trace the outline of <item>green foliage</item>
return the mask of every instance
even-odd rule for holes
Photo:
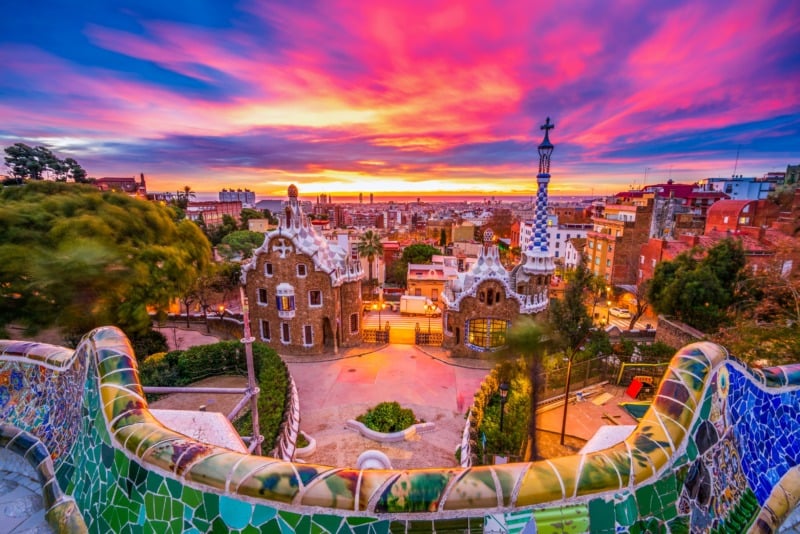
[[[401,431],[411,426],[416,423],[416,418],[412,410],[403,408],[396,402],[383,402],[372,408],[365,413],[355,418],[373,431],[388,433]]]
[[[369,280],[371,285],[373,278],[373,263],[375,258],[383,253],[383,246],[380,240],[380,236],[371,230],[367,230],[361,237],[360,240],[357,244],[357,251],[360,257],[368,259],[368,266]]]
[[[548,320],[554,333],[554,340],[557,347],[568,352],[568,356],[575,352],[585,341],[592,329],[592,320],[587,309],[584,296],[585,292],[591,288],[593,283],[593,277],[590,271],[581,263],[570,274],[562,299],[552,300],[548,315]]]
[[[416,243],[404,248],[400,259],[392,264],[391,268],[387,274],[387,281],[403,286],[407,285],[407,272],[409,263],[416,264],[430,264],[432,260],[432,256],[441,254],[440,250],[428,244]]]
[[[238,230],[225,235],[221,240],[220,244],[217,249],[219,253],[225,260],[230,261],[238,258],[242,260],[250,258],[254,250],[263,244],[264,240],[264,234],[259,232],[254,232],[247,230]]]
[[[707,251],[701,259],[696,258],[701,251],[693,251],[679,255],[675,260],[663,262],[657,265],[648,292],[648,299],[658,313],[674,316],[679,320],[702,331],[712,332],[726,322],[728,307],[733,304],[736,284],[745,263],[744,252],[740,242],[729,239],[725,239]]]
[[[246,375],[246,359],[243,345],[237,341],[227,341],[214,344],[193,347],[185,351],[174,351],[153,355],[139,363],[139,376],[142,384],[148,386],[169,386],[178,387],[185,386],[207,377],[227,374]],[[271,449],[277,439],[280,425],[283,419],[289,388],[289,374],[286,366],[274,350],[262,343],[253,343],[254,366],[260,391],[258,401],[260,432]],[[252,433],[252,423],[248,427],[246,418],[244,424],[237,425],[237,430],[244,434]]]
[[[188,221],[175,222],[171,209],[114,192],[101,192],[89,186],[41,181],[0,190],[0,270],[0,324],[15,322],[24,326],[30,334],[44,327],[56,326],[69,335],[82,334],[98,326],[110,324],[118,325],[130,335],[146,331],[150,324],[148,306],[164,310],[175,297],[180,296],[209,266],[211,257],[209,244],[195,224]]]
[[[43,146],[31,147],[23,143],[17,143],[4,149],[6,154],[5,159],[6,166],[10,169],[12,178],[18,183],[28,179],[33,180],[39,180],[49,178],[62,182],[69,180],[79,183],[84,183],[88,182],[86,171],[72,158],[60,159],[53,154],[50,150]]]
[[[651,344],[642,344],[637,347],[638,352],[644,363],[659,363],[671,360],[676,350],[676,349],[660,341],[658,341]]]
[[[162,353],[168,350],[167,338],[161,332],[151,329],[129,337],[137,359],[142,360],[153,354]]]

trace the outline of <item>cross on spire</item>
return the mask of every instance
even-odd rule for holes
[[[549,132],[549,130],[554,128],[554,123],[553,125],[550,121],[550,117],[546,117],[546,123],[539,128],[546,131],[546,136]]]

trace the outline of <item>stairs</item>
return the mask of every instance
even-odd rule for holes
[[[424,316],[403,316],[399,312],[385,311],[381,312],[380,317],[376,311],[370,311],[363,316],[363,329],[378,329],[380,320],[380,326],[385,329],[387,321],[390,326],[390,343],[401,344],[414,344],[415,340],[415,331],[417,324],[422,332],[427,332],[428,326],[428,317]],[[439,317],[430,317],[430,328],[431,332],[442,332],[442,316]]]

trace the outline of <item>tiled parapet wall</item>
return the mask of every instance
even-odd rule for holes
[[[209,532],[311,532],[498,531],[518,532],[534,521],[538,532],[608,532],[771,531],[791,508],[798,493],[798,440],[792,439],[800,427],[796,371],[791,368],[762,372],[758,377],[728,357],[722,348],[709,343],[690,344],[676,354],[648,414],[627,441],[600,452],[537,462],[465,468],[371,471],[302,464],[245,455],[194,441],[161,426],[149,413],[138,380],[136,364],[127,341],[115,328],[102,328],[89,335],[77,350],[77,358],[88,362],[78,442],[56,463],[57,475],[67,494],[74,496],[91,532],[160,531]]]

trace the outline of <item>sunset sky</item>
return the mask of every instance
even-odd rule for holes
[[[759,176],[800,162],[800,1],[788,0],[561,1],[504,0],[459,2],[428,0],[233,1],[169,0],[128,2],[27,0],[8,3],[0,20],[0,146],[19,142],[48,146],[61,157],[75,157],[93,177],[146,175],[150,191],[173,191],[187,184],[199,192],[214,192],[223,187],[247,187],[263,196],[284,196],[288,184],[297,183],[302,195],[357,193],[530,195],[535,189],[540,126],[549,115],[555,123],[551,194],[607,193],[673,178],[683,182],[732,174],[739,150],[737,174]]]

